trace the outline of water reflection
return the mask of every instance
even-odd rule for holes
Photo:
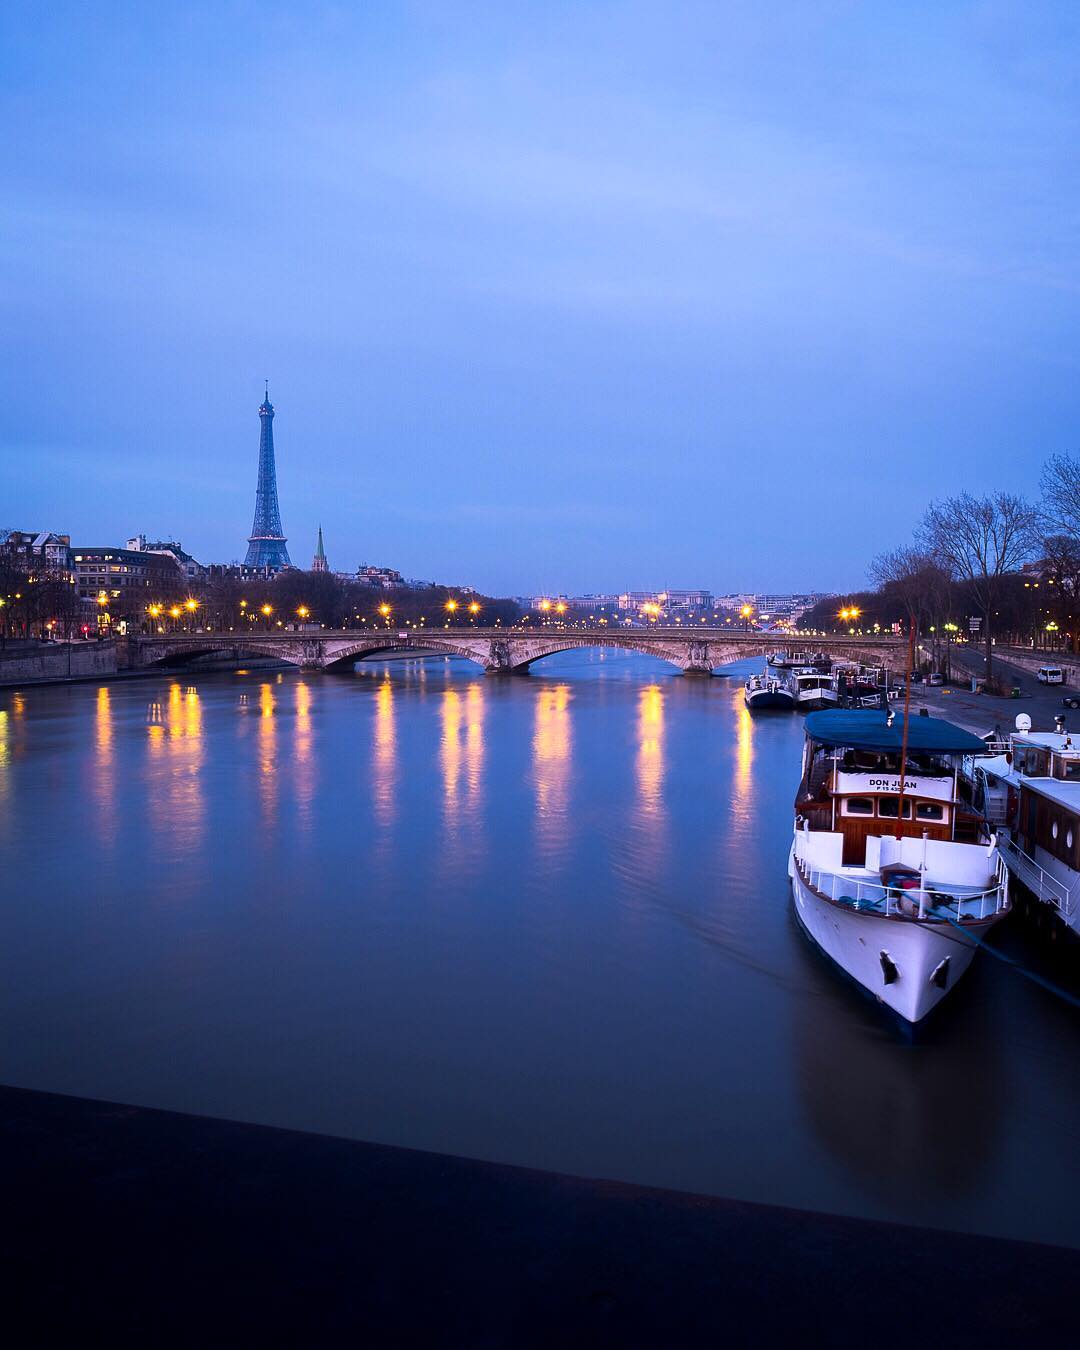
[[[110,848],[115,845],[118,820],[115,798],[116,788],[113,717],[109,687],[101,686],[97,691],[95,707],[94,730],[93,792],[97,816],[97,826],[101,842]]]
[[[659,685],[653,684],[641,690],[638,705],[638,750],[636,765],[639,810],[646,820],[660,818],[664,809],[662,792],[664,772],[663,738],[664,730],[664,695]]]
[[[316,787],[316,768],[312,750],[311,688],[302,678],[296,685],[295,700],[296,722],[294,749],[294,776],[298,823],[304,831],[309,831],[312,823],[312,810]]]
[[[807,1118],[836,1165],[862,1190],[918,1216],[913,1221],[938,1222],[947,1198],[959,1199],[979,1189],[996,1152],[1004,1111],[1005,1087],[1001,1059],[1001,1035],[985,1005],[970,989],[959,989],[955,1006],[942,1009],[937,1025],[944,1043],[903,1044],[858,991],[841,988],[824,992],[817,1007],[796,1003],[795,1038],[798,1083]],[[804,949],[805,958],[830,979],[836,975],[816,952]],[[962,1066],[949,1046],[959,1040],[965,1046]],[[966,982],[978,978],[974,970],[965,975]]]
[[[149,800],[155,831],[176,851],[191,851],[201,847],[205,821],[205,806],[202,773],[205,750],[200,697],[196,687],[184,688],[174,682],[169,688],[165,704],[153,703],[148,708],[147,731],[150,787]]]
[[[456,845],[466,842],[474,849],[478,842],[476,834],[480,821],[484,748],[483,726],[484,698],[482,685],[474,680],[462,694],[452,687],[443,692],[440,709],[442,725],[440,756],[443,785],[443,823],[446,843]],[[462,833],[462,825],[469,827],[466,835]]]
[[[535,697],[533,747],[533,777],[536,799],[536,825],[538,849],[542,856],[560,856],[568,852],[572,832],[569,811],[569,795],[572,743],[570,706],[571,694],[570,686],[565,683],[538,691]]]
[[[754,719],[740,693],[735,702],[735,769],[733,777],[732,814],[738,822],[745,823],[751,819],[752,814],[754,746]]]
[[[278,797],[277,768],[277,732],[274,714],[276,705],[272,685],[268,683],[261,683],[259,694],[258,755],[258,794],[264,827],[270,828],[276,824]]]
[[[387,831],[396,820],[397,755],[394,708],[394,687],[388,674],[378,688],[376,699],[372,785],[374,817],[377,825]]]

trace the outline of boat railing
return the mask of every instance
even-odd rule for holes
[[[795,864],[804,883],[823,898],[864,913],[921,920],[967,922],[983,920],[1007,906],[1008,873],[999,855],[997,862],[994,885],[983,889],[924,880],[918,888],[906,890],[896,886],[885,886],[879,879],[863,878],[818,867],[796,853]]]
[[[1068,887],[1040,866],[1031,856],[1024,852],[1011,836],[1003,835],[1000,842],[1019,879],[1042,901],[1055,907],[1066,920],[1070,920],[1077,907],[1078,899],[1074,892],[1074,887]]]

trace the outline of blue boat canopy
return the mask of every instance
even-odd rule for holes
[[[827,746],[882,751],[901,751],[903,727],[902,714],[898,711],[889,726],[889,715],[881,710],[834,710],[811,712],[805,719],[806,734],[813,741]],[[985,743],[973,734],[943,719],[915,716],[909,719],[908,751],[959,754],[985,751]]]

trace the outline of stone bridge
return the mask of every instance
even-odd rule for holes
[[[707,676],[715,669],[746,657],[763,657],[780,647],[808,661],[825,648],[833,658],[902,668],[906,642],[890,636],[791,639],[719,629],[648,628],[613,631],[550,629],[461,629],[236,633],[185,633],[128,637],[128,665],[133,668],[186,662],[201,656],[216,655],[228,659],[272,658],[310,670],[344,669],[365,658],[402,650],[439,653],[471,660],[489,674],[525,673],[533,663],[558,652],[584,648],[610,648],[646,654],[671,663],[685,674]]]

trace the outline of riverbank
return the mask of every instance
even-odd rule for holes
[[[107,1340],[111,1346],[211,1342],[522,1347],[756,1345],[789,1339],[810,1347],[948,1345],[957,1350],[1071,1339],[1080,1251],[949,1233],[578,1178],[336,1138],[10,1088],[0,1088],[0,1162],[5,1198],[4,1312],[23,1346]]]

